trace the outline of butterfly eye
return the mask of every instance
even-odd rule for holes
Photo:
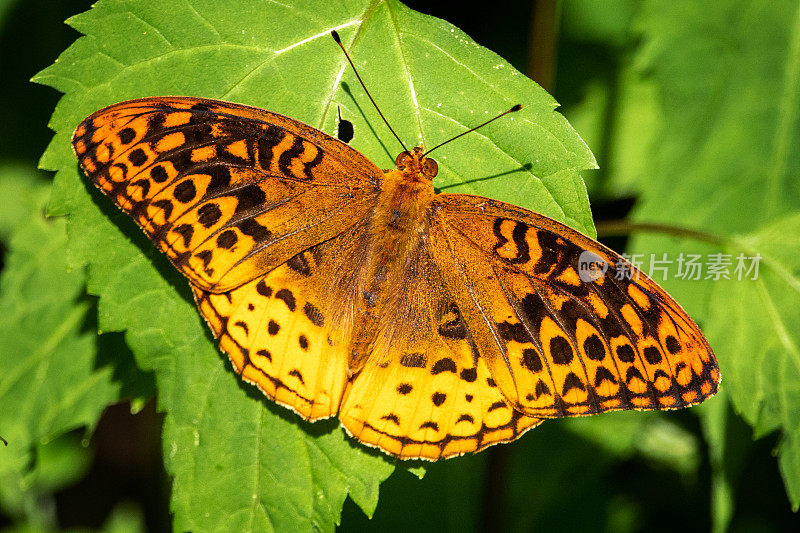
[[[412,161],[413,157],[408,151],[404,151],[399,154],[398,155],[395,161],[395,163],[398,168],[407,166]]]
[[[435,160],[426,158],[423,163],[422,168],[422,174],[429,179],[433,179],[437,175],[438,171],[438,165]]]

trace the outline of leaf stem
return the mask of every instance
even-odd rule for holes
[[[692,239],[723,247],[730,245],[730,241],[727,238],[698,230],[694,230],[680,226],[668,224],[632,222],[624,219],[599,222],[596,226],[598,237],[619,236],[626,236],[641,231],[664,234],[676,237]]]

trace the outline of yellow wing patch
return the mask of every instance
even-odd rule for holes
[[[244,380],[255,385],[267,396],[311,421],[336,415],[346,383],[348,346],[333,341],[334,334],[330,322],[330,313],[320,292],[322,275],[311,252],[303,252],[288,262],[262,276],[228,292],[216,294],[193,288],[198,306],[234,367]]]

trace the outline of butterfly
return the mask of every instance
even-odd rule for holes
[[[546,419],[628,409],[673,409],[694,405],[715,394],[721,376],[713,352],[697,325],[665,291],[612,250],[561,223],[520,207],[474,195],[437,193],[432,185],[439,166],[420,146],[399,153],[394,169],[382,170],[351,146],[297,120],[258,108],[205,98],[165,96],[124,101],[97,111],[80,123],[72,136],[72,147],[82,168],[95,185],[129,215],[189,281],[198,307],[237,373],[271,399],[311,421],[337,416],[345,430],[359,441],[401,458],[435,460],[480,450],[492,444],[511,441]]]

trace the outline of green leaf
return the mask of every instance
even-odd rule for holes
[[[100,530],[103,533],[134,533],[147,531],[141,512],[138,508],[128,504],[121,504],[113,509],[106,522]]]
[[[4,22],[6,17],[7,13],[13,9],[15,5],[19,0],[0,0],[0,23]]]
[[[701,414],[702,429],[708,443],[711,468],[711,513],[714,533],[723,533],[728,531],[736,510],[735,501],[736,491],[750,452],[754,445],[749,436],[751,430],[741,418],[734,415],[726,390],[722,388],[714,398],[706,402],[696,410]]]
[[[762,257],[757,278],[721,280],[713,284],[706,330],[717,351],[721,366],[725,371],[726,387],[735,407],[755,429],[758,436],[780,428],[784,436],[778,449],[780,465],[789,496],[796,511],[800,499],[800,382],[800,263],[800,211],[781,219],[752,234],[734,239],[732,250],[751,256],[759,253]]]
[[[44,218],[44,209],[49,187],[34,170],[17,167],[0,167],[0,197],[14,199],[0,217],[0,233],[7,247],[5,267],[0,278],[0,313],[3,317],[0,328],[0,433],[8,442],[8,446],[0,446],[0,500],[6,513],[19,517],[26,516],[28,523],[45,527],[52,519],[40,499],[41,495],[65,484],[82,472],[86,462],[86,454],[75,439],[59,440],[59,436],[78,427],[93,428],[106,405],[117,400],[119,386],[112,382],[111,368],[95,368],[95,335],[83,329],[91,303],[81,299],[85,279],[82,269],[69,271],[64,260],[66,245],[65,220],[49,220]],[[64,461],[50,461],[55,455]]]
[[[647,256],[665,254],[674,262],[682,254],[698,253],[708,262],[710,253],[730,253],[732,280],[685,281],[672,276],[663,284],[702,325],[720,361],[723,383],[735,407],[760,436],[777,428],[783,432],[779,462],[793,507],[800,505],[800,442],[797,437],[800,419],[795,390],[800,386],[796,333],[800,295],[795,286],[797,273],[796,213],[800,206],[800,153],[791,149],[800,139],[800,10],[795,2],[746,3],[736,0],[719,1],[711,11],[699,4],[651,0],[644,3],[636,24],[645,44],[637,60],[659,91],[662,126],[652,144],[651,173],[640,178],[638,185],[642,194],[634,216],[638,221],[668,223],[706,234],[705,242],[689,239],[679,229],[667,239],[657,233],[635,237],[629,251]],[[760,254],[764,257],[758,281],[736,280],[733,271],[738,253],[750,257]]]
[[[694,434],[678,425],[671,416],[656,412],[623,411],[607,413],[602,416],[573,418],[562,421],[564,429],[621,459],[629,458],[638,455],[662,467],[668,467],[683,474],[695,474],[701,461],[698,441]]]
[[[630,40],[630,24],[639,3],[635,0],[577,0],[564,3],[561,16],[562,20],[562,32],[570,41],[589,42],[601,43],[616,47],[622,47],[628,44]]]
[[[424,480],[420,480],[415,473],[399,471],[381,486],[383,502],[369,520],[361,513],[356,513],[353,505],[346,505],[342,517],[342,523],[338,530],[343,532],[354,531],[379,531],[383,532],[424,531],[451,532],[480,531],[481,518],[486,505],[485,496],[488,458],[498,448],[494,448],[484,453],[468,455],[455,460],[439,461],[435,463],[427,463]]]
[[[790,148],[800,142],[800,14],[796,2],[786,0],[752,5],[736,0],[719,1],[712,11],[698,3],[678,3],[653,0],[646,2],[638,23],[646,43],[639,60],[659,83],[664,119],[651,175],[642,179],[644,201],[637,214],[649,221],[681,221],[685,225],[724,234],[749,231],[800,206],[800,189],[796,177],[800,167],[800,154]]]
[[[73,129],[88,114],[105,105],[133,97],[177,94],[221,98],[277,111],[333,134],[338,110],[356,126],[353,146],[387,169],[401,149],[381,121],[328,33],[337,28],[382,110],[405,143],[434,145],[520,102],[524,110],[436,151],[441,173],[436,185],[448,191],[482,194],[537,210],[594,235],[587,195],[578,171],[596,166],[590,151],[560,114],[555,113],[556,101],[499,57],[480,47],[448,23],[416,13],[393,1],[267,3],[171,0],[160,2],[101,0],[89,11],[68,21],[85,35],[34,79],[65,92],[50,122],[56,134],[41,163],[58,172],[50,212],[69,215],[70,256],[74,267],[90,264],[88,291],[99,296],[99,328],[110,331],[126,330],[126,338],[141,368],[155,370],[161,410],[166,412],[163,447],[167,469],[174,478],[172,504],[176,530],[332,529],[347,494],[369,515],[376,509],[378,484],[392,472],[394,462],[345,438],[334,422],[311,425],[267,401],[237,378],[220,356],[191,301],[186,283],[125,216],[121,215],[80,176],[68,143]]]

